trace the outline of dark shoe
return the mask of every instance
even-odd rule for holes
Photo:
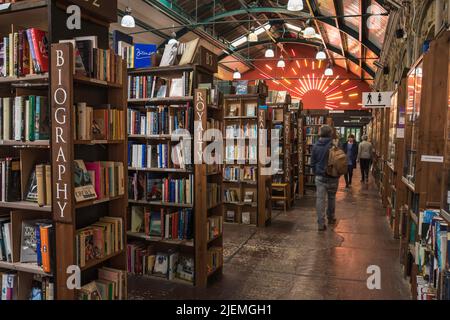
[[[326,229],[328,228],[324,225],[325,226],[319,226],[318,231],[321,232],[328,230]]]
[[[331,218],[333,219],[328,219],[328,224],[331,225],[335,225],[337,221],[335,218]]]

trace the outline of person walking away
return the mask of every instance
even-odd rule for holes
[[[328,175],[327,172],[330,149],[333,145],[333,129],[329,126],[326,125],[320,128],[319,139],[313,148],[311,158],[311,164],[313,172],[315,176],[315,182],[317,193],[316,202],[316,206],[318,221],[318,231],[326,231],[325,216],[325,204],[328,196],[327,216],[329,225],[333,225],[336,223],[335,214],[336,194],[338,189],[339,177],[333,177]]]
[[[347,156],[348,162],[348,173],[344,176],[345,178],[346,184],[346,188],[348,188],[352,185],[353,171],[357,166],[358,148],[357,144],[355,140],[355,136],[352,134],[348,136],[348,138],[347,142],[343,144],[343,149]]]
[[[368,183],[369,177],[369,172],[372,160],[373,152],[373,148],[372,144],[368,141],[368,136],[364,135],[362,138],[363,141],[359,144],[358,153],[358,161],[360,162],[361,176],[362,176],[361,181],[362,182]]]

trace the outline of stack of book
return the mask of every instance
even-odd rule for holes
[[[161,178],[149,173],[141,172],[137,172],[129,175],[129,199],[136,201],[149,201],[185,205],[192,205],[194,201],[194,196],[193,192],[194,188],[193,182],[194,178],[191,173],[188,178],[180,178],[176,179],[170,178]]]
[[[193,283],[195,271],[193,258],[173,251],[165,252],[157,251],[153,246],[149,246],[142,243],[129,243],[127,248],[128,260],[128,272],[135,275],[149,275],[164,278],[170,280],[178,279]]]
[[[89,107],[86,103],[82,102],[75,105],[76,115],[76,140],[80,140],[84,141],[89,140],[124,140],[125,136],[124,129],[125,114],[124,111],[111,108],[111,106],[107,105],[97,108]]]
[[[55,288],[54,279],[47,277],[43,277],[35,276],[32,282],[31,289],[29,297],[29,300],[42,301],[49,301],[54,300],[55,296]]]
[[[49,64],[48,43],[46,34],[44,31],[34,28],[16,31],[12,32],[7,36],[0,38],[0,77],[22,77],[27,75],[48,73]]]
[[[215,216],[211,217],[208,217],[207,224],[207,231],[208,229],[207,236],[207,241],[213,240],[221,235],[223,231],[223,217],[221,216]]]
[[[175,109],[159,108],[158,110],[141,112],[141,111],[130,109],[128,111],[128,135],[142,135],[147,136],[172,134],[175,130],[182,129],[190,129],[193,125],[193,110],[188,106],[181,106]]]
[[[125,176],[124,178],[125,171],[122,162],[104,161],[99,161],[97,162],[86,162],[85,166],[89,175],[96,194],[96,199],[101,199],[113,197],[121,196],[125,194]]]
[[[242,126],[241,126],[237,124],[229,125],[227,125],[226,130],[226,138],[228,139],[232,139],[239,138],[241,139],[245,138],[249,138],[256,139],[257,137],[257,125],[255,124],[250,124],[248,123]]]
[[[87,284],[82,287],[78,290],[78,300],[121,300],[125,299],[127,294],[126,283],[127,282],[126,278],[127,276],[126,271],[122,270],[115,269],[107,267],[103,267],[98,270],[98,279]]]
[[[247,161],[253,164],[257,162],[257,146],[256,144],[252,144],[250,145],[226,145],[225,152],[225,159],[227,162],[242,161]]]
[[[128,99],[150,99],[155,98],[178,97],[184,97],[190,95],[191,91],[190,87],[192,82],[192,72],[183,72],[183,75],[179,78],[166,78],[154,76],[129,76],[128,79],[129,82],[128,87]]]
[[[124,236],[123,229],[124,231],[123,219],[118,217],[110,217],[106,216],[101,218],[98,222],[77,231],[76,236],[76,261],[78,266],[83,267],[91,261],[104,258],[120,251],[124,249]]]
[[[219,247],[216,246],[212,247],[208,250],[208,257],[207,268],[208,274],[212,273],[223,265],[223,247]]]
[[[0,287],[1,291],[0,300],[4,301],[8,301],[17,300],[18,298],[18,274],[14,272],[9,271],[0,269]]]
[[[15,158],[7,157],[9,158],[0,159],[0,196],[1,202],[14,202],[22,200],[21,191],[21,166],[19,158]]]
[[[168,156],[169,144],[159,144],[155,145],[137,144],[129,143],[128,148],[128,156],[129,166],[133,168],[157,168],[161,169],[169,167],[169,161]]]
[[[0,99],[0,140],[30,141],[43,140],[48,140],[50,136],[50,112],[48,104],[47,97],[32,95],[34,96],[18,96],[14,98],[6,97]]]
[[[217,205],[222,203],[222,194],[221,187],[219,184],[215,183],[208,183],[207,186],[207,208],[211,208],[217,206]]]
[[[239,203],[241,200],[240,193],[240,189],[233,188],[229,188],[224,191],[225,202],[230,203]]]
[[[191,209],[175,210],[162,209],[160,210],[151,210],[146,207],[133,206],[131,210],[131,232],[136,233],[142,233],[148,236],[171,240],[190,240],[193,236],[193,213]]]
[[[224,181],[233,182],[240,182],[242,177],[242,174],[241,167],[237,166],[228,166],[223,168],[223,175]]]
[[[27,193],[25,199],[26,201],[35,202],[40,206],[50,206],[52,202],[52,193],[51,178],[52,170],[50,164],[39,164],[35,166],[35,167],[30,176],[27,189]]]

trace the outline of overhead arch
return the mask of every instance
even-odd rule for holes
[[[300,38],[299,39],[287,38],[280,38],[282,39],[277,39],[277,43],[290,44],[296,44],[307,45],[316,47],[320,47],[321,43],[315,42]],[[270,40],[265,40],[261,41],[248,43],[237,48],[233,52],[233,53],[241,51],[256,46],[269,44],[274,43]],[[360,64],[360,59],[352,55],[348,52],[345,52],[345,56],[343,56],[345,58],[359,66]],[[362,65],[363,70],[367,72],[371,77],[375,77],[375,71],[373,70],[363,61],[361,65]],[[328,49],[332,52],[342,56],[342,50],[341,49],[331,45],[328,45]],[[219,61],[230,55],[225,53],[219,56]]]

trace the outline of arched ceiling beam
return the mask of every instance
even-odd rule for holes
[[[254,7],[256,8],[241,9],[224,12],[211,17],[201,22],[202,24],[209,23],[231,17],[237,15],[244,15],[249,13],[273,13],[278,14],[278,13],[296,17],[303,19],[309,19],[313,17],[305,12],[293,12],[288,10],[283,7]],[[318,14],[315,18],[321,22],[329,25],[336,28],[351,37],[360,42],[360,36],[359,32],[354,30],[350,27],[344,24],[340,25],[332,18],[328,17]],[[365,37],[362,42],[363,45],[370,50],[379,57],[381,50],[372,42]]]
[[[277,41],[278,43],[295,44],[300,44],[318,47],[321,43],[310,41],[303,39],[297,39],[287,38],[285,39],[278,39]],[[248,43],[237,48],[232,52],[234,53],[256,46],[265,45],[271,43],[271,40],[265,40],[261,41],[252,43]],[[357,65],[360,65],[360,60],[352,55],[350,53],[346,52],[344,57]],[[362,67],[371,77],[375,77],[375,73],[365,62],[361,62]],[[340,48],[328,44],[328,48],[330,51],[342,56],[342,52]],[[223,53],[219,58],[219,62],[220,61],[229,55]]]

